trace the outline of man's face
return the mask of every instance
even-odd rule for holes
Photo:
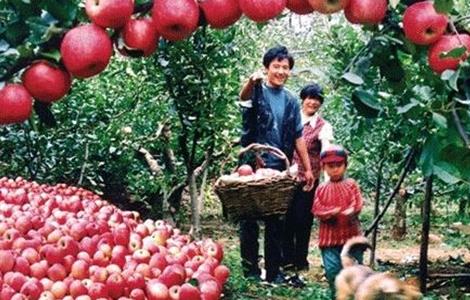
[[[320,108],[322,104],[320,100],[317,98],[312,97],[308,97],[304,99],[302,105],[302,111],[303,111],[305,115],[310,116],[314,115],[319,109]]]
[[[279,60],[273,60],[270,64],[266,70],[267,72],[267,82],[269,86],[275,87],[279,87],[285,84],[290,74],[290,69],[289,62],[287,58]]]

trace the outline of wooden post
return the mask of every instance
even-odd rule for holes
[[[424,200],[423,205],[423,220],[421,242],[420,254],[419,267],[420,290],[424,295],[427,289],[426,285],[428,273],[428,264],[427,266],[428,254],[429,235],[430,227],[430,221],[431,205],[432,195],[433,174],[426,178],[426,183]]]

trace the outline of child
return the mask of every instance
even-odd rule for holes
[[[324,170],[331,180],[321,184],[317,189],[315,196],[312,212],[320,221],[319,237],[319,246],[321,253],[326,275],[332,294],[332,298],[335,299],[335,289],[334,284],[335,278],[341,269],[341,261],[340,254],[343,246],[349,238],[360,235],[361,233],[358,217],[363,205],[363,201],[361,195],[359,186],[353,179],[345,178],[345,174],[347,167],[347,152],[340,146],[332,145],[320,153],[320,161]],[[350,253],[362,264],[363,251]]]

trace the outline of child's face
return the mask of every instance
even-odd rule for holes
[[[328,176],[330,177],[331,181],[338,181],[342,179],[346,171],[346,165],[344,161],[340,162],[329,162],[324,164],[324,169]]]

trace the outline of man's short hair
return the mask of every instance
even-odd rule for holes
[[[319,100],[323,105],[324,98],[323,94],[323,90],[318,84],[314,83],[306,85],[301,91],[300,94],[300,98],[303,100],[310,97],[311,98],[315,98]]]
[[[288,59],[290,69],[292,69],[294,65],[294,58],[289,54],[288,49],[284,46],[278,46],[270,49],[264,54],[263,59],[263,65],[267,68],[269,68],[270,63],[275,60],[279,60]]]

